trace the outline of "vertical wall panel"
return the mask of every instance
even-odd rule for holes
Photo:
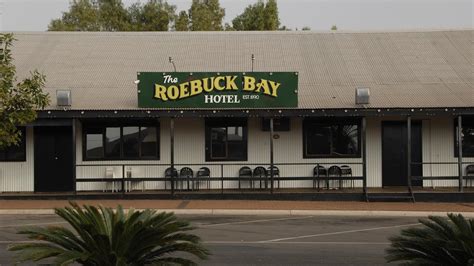
[[[366,135],[367,139],[367,187],[382,187],[382,137],[381,118],[367,118],[367,131]]]
[[[454,117],[441,117],[424,121],[423,142],[423,159],[427,162],[450,162],[455,164],[440,164],[424,165],[424,175],[429,176],[458,176],[458,172],[457,157],[454,156],[455,138],[455,134]],[[458,180],[436,180],[434,181],[424,181],[424,186],[437,188],[435,187],[439,186],[441,187],[448,186],[458,187]],[[474,158],[463,158],[463,162],[469,162],[474,163]],[[463,169],[467,166],[464,164]]]
[[[0,162],[0,192],[34,192],[34,158],[33,127],[27,127],[26,132],[26,162]]]

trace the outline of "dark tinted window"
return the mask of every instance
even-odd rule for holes
[[[139,127],[123,127],[123,149],[124,157],[126,158],[130,157],[135,158],[139,156],[139,131],[140,133]]]
[[[156,127],[141,127],[140,135],[141,143],[141,156],[144,157],[157,157],[158,151],[158,138]]]
[[[20,128],[21,135],[20,137],[20,141],[16,144],[12,144],[12,145],[8,147],[0,148],[0,161],[26,161],[26,132],[25,128]]]
[[[206,121],[206,160],[211,161],[236,161],[247,160],[247,128],[246,121],[242,120],[231,121],[213,120],[211,119]]]
[[[468,116],[463,116],[462,123],[461,140],[462,138],[462,156],[465,157],[474,157],[474,117]],[[458,146],[457,123],[457,118],[455,121],[455,156],[457,157],[459,152],[458,151]]]
[[[320,121],[316,120],[305,120],[304,125],[304,135],[303,139],[304,145],[304,158],[319,157],[353,157],[360,156],[360,150],[359,143],[360,137],[359,122],[351,119],[347,121],[341,120],[336,120],[330,121],[324,120]]]
[[[112,160],[159,159],[159,142],[158,133],[159,131],[157,126],[141,126],[137,125],[125,126],[100,126],[94,125],[92,126],[84,125],[84,146],[83,148],[85,160]]]
[[[103,139],[103,129],[101,128],[89,128],[86,132],[86,154],[87,158],[103,158],[104,154]]]
[[[120,158],[121,150],[121,141],[120,137],[121,137],[120,127],[107,127],[105,132],[105,141],[106,153],[106,157],[113,158]]]

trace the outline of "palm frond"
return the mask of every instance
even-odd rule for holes
[[[390,237],[391,246],[386,250],[387,254],[386,258],[387,262],[401,262],[406,265],[468,265],[468,262],[474,258],[474,246],[473,219],[467,220],[460,214],[448,214],[448,217],[429,216],[428,219],[420,219],[421,227],[413,227],[402,230],[400,236]]]
[[[62,218],[71,226],[73,230],[56,226],[44,227],[34,227],[22,229],[17,233],[27,235],[31,239],[42,241],[37,243],[17,244],[10,246],[9,250],[17,252],[18,261],[37,261],[48,258],[55,258],[54,263],[58,265],[67,265],[75,262],[88,265],[163,265],[169,264],[190,265],[195,264],[192,260],[173,256],[174,253],[187,253],[199,259],[206,259],[210,253],[203,245],[200,238],[187,232],[194,229],[188,222],[179,220],[173,213],[157,212],[153,210],[136,211],[132,209],[126,213],[120,205],[115,209],[102,207],[88,206],[80,206],[75,203],[71,202],[69,207],[55,209],[55,213]]]

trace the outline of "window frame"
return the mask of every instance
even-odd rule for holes
[[[303,155],[303,159],[322,158],[361,158],[361,118],[333,118],[329,119],[323,118],[319,119],[315,118],[307,118],[303,120],[303,128],[302,132],[303,144],[303,149],[302,151]],[[357,125],[357,153],[353,154],[336,155],[330,154],[307,154],[307,147],[308,143],[307,138],[308,131],[316,125],[323,126],[348,125]]]
[[[0,158],[0,163],[7,162],[26,162],[27,154],[26,141],[26,128],[24,127],[19,127],[18,129],[21,133],[19,144],[18,146],[22,146],[22,157],[17,159],[9,159],[5,158],[8,156],[1,157]],[[4,153],[5,156],[7,154],[12,151],[10,149],[14,148],[15,144],[10,145],[12,146],[6,147],[5,146],[4,150],[0,150],[0,153]]]
[[[221,162],[232,161],[248,161],[248,124],[247,119],[233,119],[229,120],[215,119],[205,119],[205,158],[206,162],[216,162],[223,161]],[[242,157],[229,158],[228,155],[228,141],[226,138],[226,157],[221,157],[215,158],[211,157],[212,148],[211,145],[211,128],[220,128],[226,127],[226,136],[229,127],[242,127],[242,139],[244,150]]]
[[[454,134],[453,139],[454,145],[454,158],[458,158],[459,156],[459,152],[457,138],[457,132],[458,122],[457,118],[454,119],[453,128]],[[466,124],[467,124],[474,129],[474,116],[462,116],[462,128],[464,128]],[[463,148],[462,157],[465,158],[474,158],[474,153],[471,154],[469,153],[466,154],[464,151],[464,147]],[[464,146],[464,143],[461,144]]]
[[[160,160],[160,126],[159,122],[148,122],[132,122],[128,123],[110,122],[94,122],[84,123],[82,127],[82,157],[83,161],[137,161],[156,160]],[[140,140],[138,143],[138,157],[124,157],[124,145],[123,128],[125,127],[139,127],[139,139],[141,139],[142,128],[147,127],[154,127],[156,131],[156,156],[142,156],[142,143]],[[101,158],[91,158],[87,156],[87,130],[92,129],[101,129],[102,139],[102,146],[103,150]],[[120,156],[108,157],[106,155],[106,128],[111,127],[120,127]]]

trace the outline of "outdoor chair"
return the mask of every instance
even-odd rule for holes
[[[472,186],[472,181],[474,178],[474,165],[467,165],[465,170],[467,179],[466,180],[466,187],[469,179],[469,186]]]
[[[327,183],[326,184],[327,189],[329,189],[329,185],[328,174],[327,170],[324,166],[318,165],[313,168],[313,189],[316,188],[316,182],[317,184],[317,189],[320,190],[320,181],[323,180]]]
[[[267,187],[267,172],[265,168],[261,166],[257,166],[253,171],[253,177],[254,179],[258,178],[259,186],[260,190],[262,187],[262,180],[264,183],[266,189]]]
[[[186,188],[188,190],[190,190],[190,183],[190,179],[193,178],[193,171],[191,168],[187,167],[184,167],[180,170],[179,177],[177,180],[177,181],[180,185],[182,191],[184,189],[183,184],[183,183],[185,180],[187,185]],[[192,183],[192,187],[194,190],[194,181],[191,181]]]
[[[109,190],[108,188],[109,183],[111,185],[111,189],[109,189],[113,192],[118,191],[116,192],[120,191],[120,181],[110,180],[112,181],[108,180],[104,183],[103,193]],[[113,167],[106,167],[105,172],[105,178],[110,179],[118,179],[118,176],[117,176]]]
[[[172,168],[170,167],[165,170],[165,178],[170,180],[170,183],[173,182],[172,179],[176,179],[178,177],[178,173],[176,168]],[[167,188],[167,180],[165,180],[165,191]]]
[[[352,178],[352,170],[350,166],[346,165],[342,165],[341,167],[340,165],[341,172],[341,176],[346,177],[350,177],[351,184],[351,188],[355,187],[354,186],[354,180]],[[344,185],[344,180],[343,183]]]
[[[274,179],[275,177],[280,178],[280,172],[278,167],[277,166],[273,166],[273,175]],[[268,167],[267,170],[268,178],[271,178],[271,170],[272,168],[270,167]],[[280,181],[278,178],[277,183],[277,187],[280,188]]]
[[[133,185],[139,182],[141,183],[142,191],[143,192],[145,188],[145,182],[143,181],[136,181],[132,178],[136,177],[134,178],[138,177],[137,171],[138,169],[131,167],[127,167],[125,174],[126,186],[126,191],[131,192],[129,191],[133,191],[135,186]]]
[[[241,187],[241,182],[242,182],[244,178],[244,180],[248,180],[250,184],[250,188],[253,188],[252,173],[252,171],[250,167],[244,166],[243,168],[242,166],[239,170],[238,187],[240,191]]]
[[[340,167],[336,165],[332,165],[334,166],[329,167],[328,172],[328,178],[335,177],[338,181],[339,185],[339,189],[341,189],[342,188],[341,183],[341,172],[342,172]]]
[[[200,189],[200,183],[203,181],[205,181],[207,189],[210,189],[210,172],[209,168],[205,167],[201,167],[198,171],[196,177],[201,179],[205,178],[207,180],[197,180],[197,189]]]

